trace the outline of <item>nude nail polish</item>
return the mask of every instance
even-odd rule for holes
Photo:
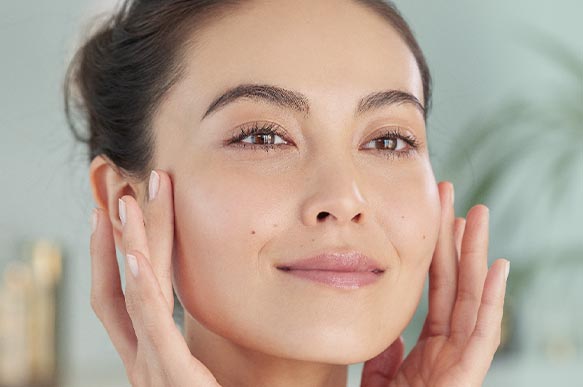
[[[156,196],[158,192],[159,188],[159,177],[158,173],[153,170],[150,175],[149,186],[149,201],[153,200]]]
[[[124,201],[120,198],[118,201],[119,207],[118,212],[119,210],[119,216],[122,223],[122,226],[125,226],[126,222],[126,209]]]
[[[135,277],[137,277],[139,273],[139,269],[136,257],[134,255],[128,254],[127,253],[126,257],[131,274]]]

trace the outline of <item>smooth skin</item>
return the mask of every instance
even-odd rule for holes
[[[158,196],[148,202],[148,181],[131,181],[101,154],[91,162],[90,173],[94,197],[100,210],[99,225],[92,248],[94,259],[94,286],[92,302],[124,360],[131,381],[137,386],[212,384],[213,378],[224,386],[337,387],[346,383],[348,365],[368,360],[363,377],[365,385],[411,384],[480,385],[497,345],[501,314],[502,261],[495,261],[487,281],[488,214],[484,205],[474,206],[467,215],[467,226],[457,222],[463,231],[458,290],[457,281],[456,223],[451,205],[452,184],[435,180],[429,154],[426,124],[423,113],[413,103],[388,103],[357,115],[360,98],[387,90],[404,91],[424,103],[422,81],[414,56],[399,34],[382,17],[352,1],[324,0],[269,1],[259,0],[245,4],[196,32],[182,56],[184,71],[180,80],[168,91],[152,119],[155,146],[152,162],[160,177]],[[387,269],[377,282],[359,289],[340,289],[298,279],[275,268],[278,264],[346,245],[362,251]],[[274,85],[303,94],[310,111],[299,111],[252,98],[241,99],[205,116],[209,104],[229,88],[245,83]],[[419,304],[428,272],[431,284],[428,334],[401,365],[403,346],[398,336],[405,330]],[[272,137],[274,149],[252,149],[249,144],[227,142],[247,124],[273,122],[285,133]],[[128,270],[126,298],[120,288],[114,249],[135,256],[139,274],[134,279]],[[377,142],[388,128],[397,129],[422,144],[408,156],[400,156],[409,148],[405,141]],[[178,335],[171,318],[173,286],[185,311],[184,338]],[[119,221],[118,199],[125,201],[126,226]]]
[[[336,387],[345,383],[348,365],[372,359],[396,341],[411,320],[421,297],[438,237],[440,218],[439,192],[430,161],[424,115],[414,103],[359,104],[359,100],[389,90],[396,90],[410,94],[422,104],[424,98],[421,76],[413,54],[397,32],[382,17],[350,0],[250,1],[187,38],[197,41],[184,49],[182,76],[163,98],[150,123],[155,137],[152,165],[171,178],[174,228],[172,271],[174,289],[184,309],[184,336],[192,356],[205,365],[223,386]],[[278,264],[337,248],[356,249],[376,259],[386,269],[379,281],[359,289],[339,289],[295,278],[277,269]],[[91,162],[90,173],[95,201],[112,223],[115,245],[123,254],[123,229],[117,211],[119,197],[134,198],[146,215],[146,224],[159,222],[148,218],[147,181],[131,182],[100,155]],[[232,87],[248,83],[275,86],[303,94],[303,111],[253,98],[243,98],[205,115],[210,103]],[[228,141],[250,124],[272,122],[285,133],[271,137],[272,149],[250,148],[251,135],[237,143]],[[422,143],[415,150],[402,139],[378,142],[389,127]],[[359,106],[373,108],[358,115]],[[165,234],[152,232],[154,239]]]
[[[483,205],[477,205],[468,210],[467,219],[455,218],[453,203],[453,185],[449,182],[438,183],[442,208],[439,238],[429,271],[429,311],[417,344],[403,361],[403,343],[401,338],[379,355],[364,364],[361,387],[394,386],[481,386],[500,341],[508,260],[498,259],[487,269],[489,209]],[[101,209],[96,208],[96,228],[91,237],[90,247],[92,263],[91,305],[106,329],[125,366],[128,377],[133,386],[219,386],[218,382],[208,368],[193,356],[172,318],[173,305],[171,271],[174,228],[171,178],[163,170],[156,170],[160,181],[157,196],[146,204],[144,213],[133,196],[126,195],[121,198],[125,204],[125,210],[120,208],[120,214],[125,214],[122,243],[125,260],[126,286],[124,295],[121,286],[111,222]]]

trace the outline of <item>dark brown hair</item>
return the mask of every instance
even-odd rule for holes
[[[102,24],[77,51],[67,71],[64,87],[65,109],[68,124],[76,139],[89,146],[89,161],[101,154],[107,157],[121,173],[139,182],[146,181],[153,168],[155,136],[151,126],[152,119],[165,94],[181,76],[183,69],[182,55],[187,44],[192,43],[187,37],[224,15],[245,4],[244,0],[124,0],[119,9]],[[431,102],[431,79],[429,70],[421,50],[409,26],[396,8],[391,2],[380,0],[352,0],[378,13],[392,25],[404,40],[415,57],[422,79],[426,120]],[[75,123],[74,113],[79,113],[88,130],[88,137],[84,138],[78,133]]]

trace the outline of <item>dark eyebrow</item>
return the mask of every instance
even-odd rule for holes
[[[243,98],[266,102],[304,114],[308,116],[310,109],[309,100],[304,94],[294,91],[271,85],[259,84],[240,84],[240,85],[230,88],[212,102],[203,116],[201,121],[209,115],[230,103]],[[425,109],[417,97],[407,92],[399,90],[386,90],[384,91],[374,92],[362,98],[359,102],[356,110],[355,115],[360,115],[366,112],[377,109],[383,106],[397,104],[412,104],[425,116]]]

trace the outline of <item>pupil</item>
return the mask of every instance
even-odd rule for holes
[[[264,144],[266,143],[264,138],[269,137],[273,135],[258,135],[255,137],[258,137],[262,139],[263,139],[263,140],[259,142],[260,144]],[[258,143],[257,140],[255,143]]]
[[[384,145],[391,144],[388,148],[393,150],[396,145],[396,140],[394,139],[382,139],[377,141]]]

